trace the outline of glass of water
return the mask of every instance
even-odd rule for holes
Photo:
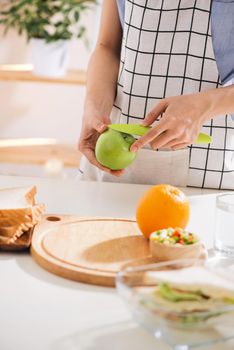
[[[216,252],[223,256],[229,257],[230,258],[234,258],[234,194],[225,194],[217,196],[216,201],[216,224],[215,231],[214,248]]]

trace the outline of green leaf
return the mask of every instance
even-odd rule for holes
[[[70,39],[73,37],[81,38],[85,40],[85,34],[86,28],[83,26],[78,27],[75,33],[71,32],[71,25],[79,23],[83,14],[98,4],[97,0],[60,0],[60,3],[56,0],[9,0],[8,10],[0,11],[0,22],[5,28],[5,33],[10,28],[15,28],[19,34],[25,33],[28,38],[35,37],[39,37],[44,38],[49,41],[54,41],[62,39]],[[63,14],[64,18],[63,22],[56,23],[57,32],[53,35],[48,34],[44,29],[45,25],[50,25],[52,16],[56,15],[58,13]]]

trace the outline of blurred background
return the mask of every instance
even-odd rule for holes
[[[77,15],[73,10],[68,13],[70,9],[64,10],[63,1],[48,1],[48,3],[57,3],[57,7],[49,15],[47,10],[46,21],[51,21],[55,28],[59,29],[58,33],[54,33],[52,25],[45,22],[46,26],[41,33],[32,31],[33,26],[37,19],[30,18],[31,22],[24,27],[23,21],[27,22],[27,18],[32,16],[27,8],[13,11],[8,1],[0,0],[0,8],[2,12],[0,16],[0,79],[0,173],[33,176],[74,176],[76,171],[76,155],[73,151],[76,147],[82,122],[82,114],[85,92],[85,74],[89,57],[95,44],[98,29],[101,5],[88,1],[82,1],[87,8],[77,8]],[[51,45],[60,45],[61,41],[65,42],[66,48],[66,58],[65,67],[60,67],[64,71],[53,71],[64,53],[55,52],[57,48],[50,50]],[[12,23],[19,14],[22,19],[13,27]],[[61,27],[67,20],[67,12],[69,16],[70,26]],[[42,65],[34,73],[33,66],[38,63]],[[41,42],[38,47],[32,42],[34,38]],[[67,0],[72,10],[74,0]],[[12,2],[15,6],[23,1],[16,0]],[[64,39],[63,31],[68,31],[69,35]],[[18,31],[20,26],[25,29],[19,35]],[[67,166],[65,157],[71,163],[66,171]],[[39,28],[40,23],[36,23]],[[65,153],[70,150],[70,154]]]

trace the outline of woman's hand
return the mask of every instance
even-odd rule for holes
[[[216,93],[214,89],[209,91],[195,94],[178,96],[166,98],[160,101],[149,114],[148,114],[143,123],[144,126],[148,126],[155,122],[162,114],[162,116],[157,125],[154,127],[142,137],[137,140],[131,147],[131,151],[135,152],[147,144],[150,144],[153,149],[165,148],[178,149],[184,148],[189,145],[194,143],[199,133],[201,128],[205,121],[211,119],[214,115],[214,101]]]
[[[116,0],[103,0],[101,21],[97,44],[89,62],[87,78],[87,89],[82,128],[79,143],[79,149],[92,164],[103,171],[116,176],[120,176],[124,171],[113,171],[103,166],[96,160],[95,153],[95,148],[98,137],[107,127],[111,122],[109,118],[113,105],[116,93],[116,88],[118,77],[122,37],[122,28],[119,19],[118,10]]]
[[[97,140],[101,133],[105,131],[107,127],[111,122],[109,117],[101,116],[102,114],[93,106],[89,106],[85,108],[83,120],[82,128],[79,141],[79,149],[82,154],[88,159],[90,163],[102,170],[112,175],[119,176],[124,172],[122,171],[113,171],[101,165],[97,160],[95,156],[95,148]]]

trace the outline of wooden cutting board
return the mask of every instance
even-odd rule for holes
[[[35,227],[32,240],[31,251],[32,255],[37,262],[48,271],[60,276],[77,281],[91,284],[107,286],[115,286],[115,274],[125,265],[129,263],[136,265],[153,261],[150,257],[148,240],[141,235],[135,221],[122,219],[106,218],[80,218],[75,216],[53,215],[43,217],[45,218]]]

